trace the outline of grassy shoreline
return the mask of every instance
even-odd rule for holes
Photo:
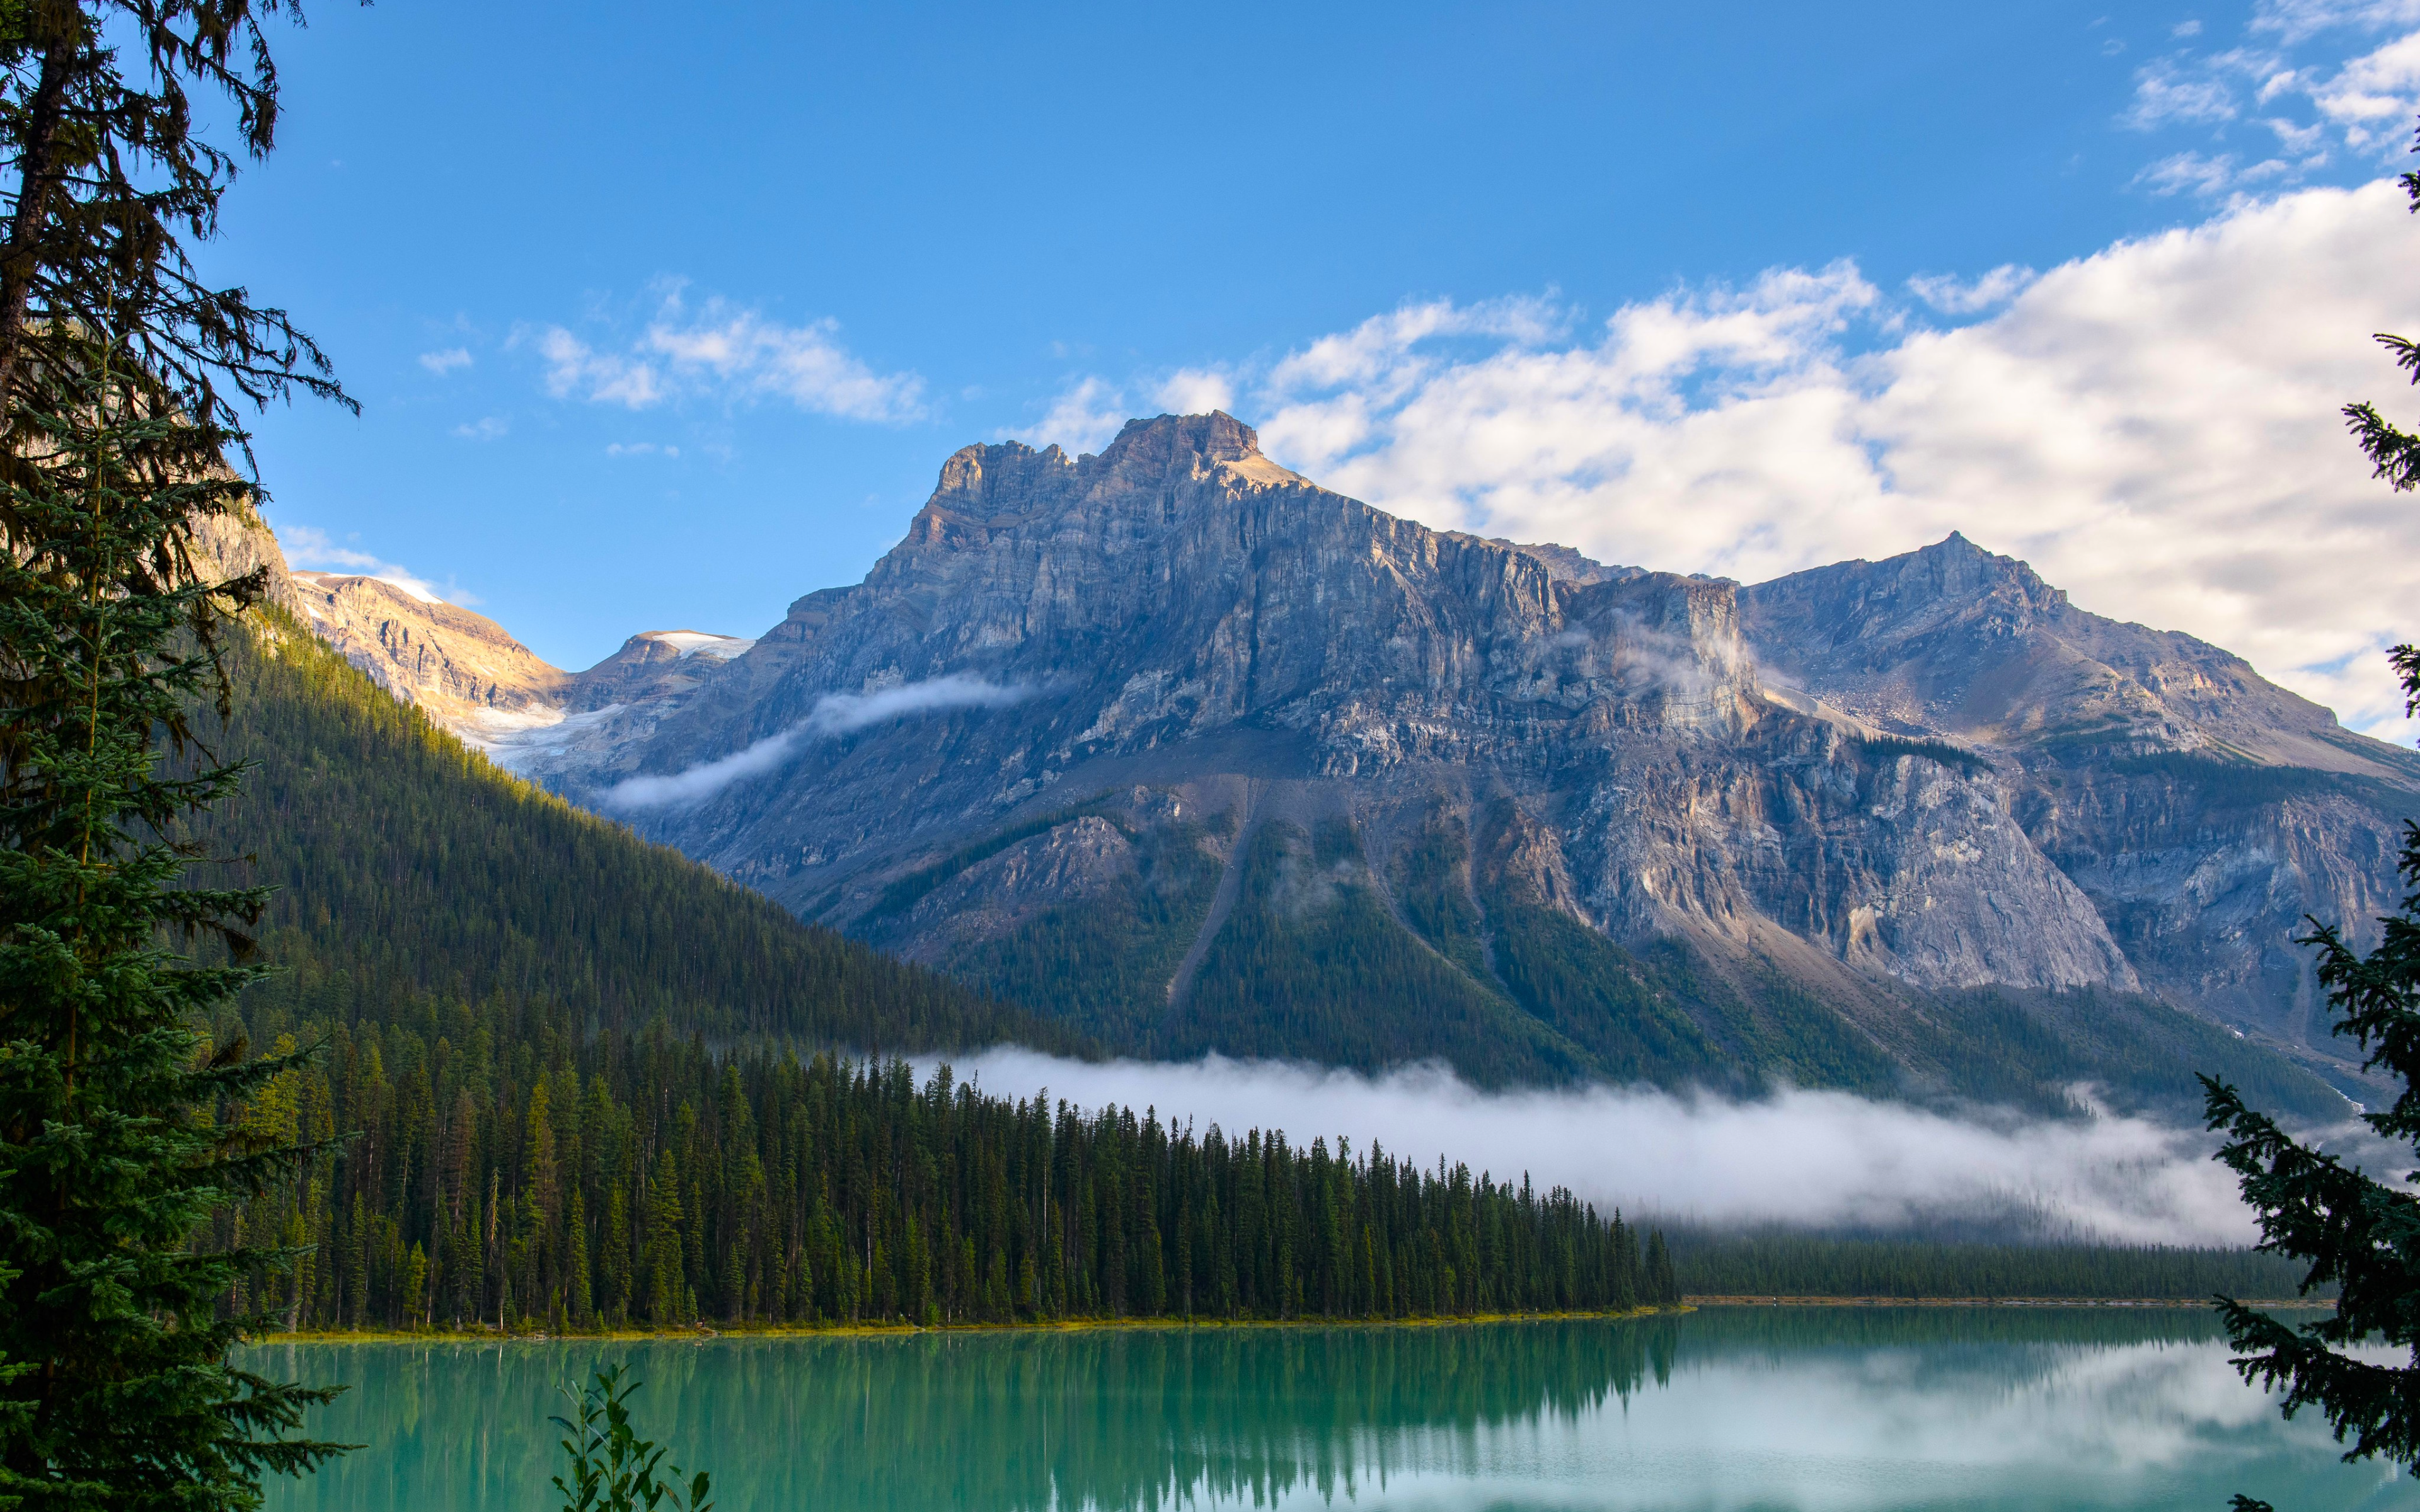
[[[876,1337],[970,1334],[1061,1334],[1110,1331],[1200,1331],[1361,1328],[1439,1328],[1571,1320],[1625,1320],[1713,1308],[1774,1307],[2205,1309],[2207,1299],[2030,1297],[1909,1297],[1761,1294],[1689,1296],[1678,1305],[1614,1311],[1512,1312],[1388,1319],[1189,1319],[1179,1318],[1085,1319],[1018,1322],[956,1323],[929,1326],[906,1323],[765,1324],[696,1325],[659,1329],[633,1328],[557,1334],[542,1330],[454,1329],[397,1330],[377,1329],[284,1332],[260,1335],[253,1344],[427,1343],[431,1344],[676,1341],[700,1342],[723,1338]],[[2268,1309],[2327,1308],[2333,1302],[2309,1299],[2255,1299],[2251,1304]]]
[[[1022,1322],[954,1323],[930,1326],[907,1323],[745,1324],[553,1333],[542,1330],[437,1329],[405,1331],[385,1329],[296,1331],[263,1335],[250,1341],[256,1346],[302,1343],[538,1343],[662,1340],[697,1342],[721,1338],[802,1338],[903,1336],[932,1335],[1078,1333],[1107,1331],[1215,1331],[1358,1328],[1434,1328],[1568,1320],[1624,1320],[1695,1310],[1686,1303],[1672,1306],[1604,1311],[1515,1312],[1383,1319],[1189,1319],[1179,1318],[1083,1319]]]

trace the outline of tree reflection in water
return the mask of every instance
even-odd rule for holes
[[[1883,1449],[1952,1497],[2044,1469],[2135,1482],[2171,1458],[2213,1459],[2201,1441],[2262,1441],[2264,1406],[2227,1377],[2210,1318],[2195,1310],[1714,1309],[1680,1318],[1425,1327],[1160,1329],[488,1346],[303,1346],[291,1365],[357,1384],[315,1429],[374,1446],[309,1486],[281,1486],[271,1496],[276,1512],[523,1509],[545,1477],[554,1444],[542,1427],[554,1381],[601,1360],[628,1360],[648,1382],[638,1402],[642,1425],[713,1472],[724,1505],[772,1508],[1161,1508],[1378,1499],[1419,1486],[1422,1502],[1493,1504],[1565,1473],[1569,1490],[1608,1505],[1658,1504],[1666,1491],[1700,1505],[1763,1498],[1840,1506],[1902,1504],[1858,1492],[1855,1456]],[[2224,1450],[2211,1471],[2243,1473],[2243,1453],[2291,1453],[2276,1473],[2306,1475],[2334,1455],[2272,1434],[2261,1447]],[[1659,1489],[1623,1470],[1643,1449],[1658,1459]],[[2084,1399],[2106,1393],[2133,1403],[2133,1419]]]

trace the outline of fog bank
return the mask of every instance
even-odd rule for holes
[[[1711,1225],[1900,1227],[1933,1220],[2029,1211],[2054,1226],[2114,1242],[2241,1244],[2257,1237],[2229,1174],[2210,1159],[2211,1135],[2130,1116],[2055,1121],[1983,1109],[1960,1117],[1836,1092],[1791,1090],[1756,1103],[1635,1088],[1481,1092],[1441,1068],[1418,1068],[1377,1075],[1217,1057],[1183,1064],[1128,1061],[1089,1064],[1007,1046],[952,1063],[991,1094],[1025,1098],[1041,1090],[1088,1108],[1113,1102],[1204,1130],[1282,1129],[1294,1142],[1347,1137],[1358,1152],[1376,1140],[1388,1153],[1433,1167],[1440,1156],[1516,1181],[1525,1171],[1541,1188],[1560,1184],[1602,1207]]]

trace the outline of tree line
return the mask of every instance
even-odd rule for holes
[[[226,1298],[230,1310],[278,1317],[293,1330],[489,1326],[561,1330],[690,1324],[982,1323],[1091,1319],[1354,1319],[1621,1309],[1677,1302],[1681,1289],[1664,1240],[1572,1196],[1443,1165],[1422,1169],[1380,1149],[1164,1122],[1153,1112],[994,1096],[939,1068],[768,1050],[723,1052],[664,1031],[590,1033],[564,1008],[430,999],[402,1023],[334,1025],[318,1059],[291,1067],[227,1117],[261,1138],[324,1146],[302,1180],[222,1214],[223,1242],[252,1237],[307,1251],[287,1273],[264,1271]],[[318,1032],[271,1013],[253,1027],[282,1053]],[[231,1014],[220,1033],[248,1034]]]

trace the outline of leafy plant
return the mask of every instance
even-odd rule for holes
[[[644,1382],[628,1375],[628,1366],[618,1365],[596,1371],[591,1381],[575,1387],[566,1382],[560,1391],[573,1405],[576,1420],[558,1416],[550,1419],[570,1436],[558,1442],[569,1461],[567,1473],[552,1477],[551,1484],[563,1498],[564,1512],[651,1512],[661,1505],[675,1512],[710,1512],[710,1474],[702,1471],[688,1476],[677,1464],[658,1470],[669,1450],[654,1441],[639,1439],[628,1406]]]

